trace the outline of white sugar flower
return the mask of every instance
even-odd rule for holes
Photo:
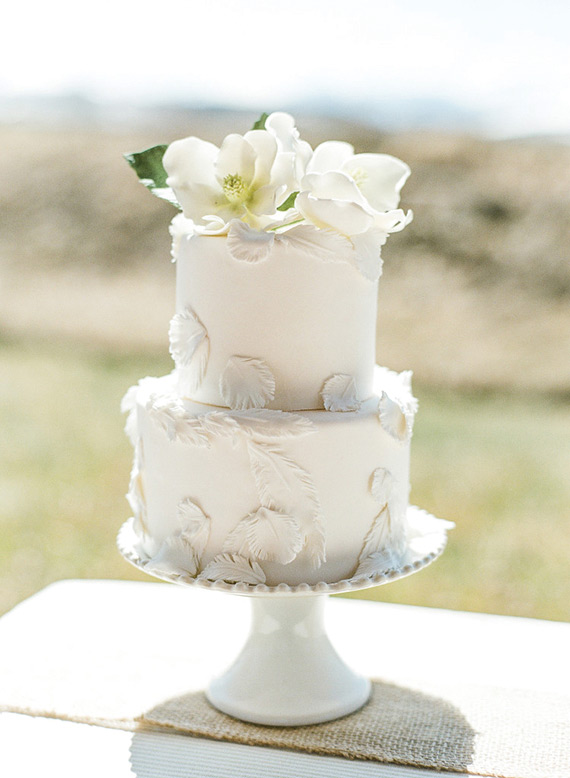
[[[195,222],[206,221],[206,226],[197,227],[196,231],[221,234],[226,231],[228,222],[233,219],[240,219],[254,227],[263,226],[263,216],[274,215],[276,209],[289,194],[291,159],[279,152],[276,137],[264,130],[252,130],[244,135],[230,134],[224,140],[220,148],[209,142],[193,137],[173,142],[166,151],[163,158],[163,165],[168,175],[167,184],[173,190],[186,218],[191,219]]]
[[[331,141],[320,144],[315,150],[299,136],[293,117],[282,111],[261,118],[245,135],[229,134],[219,147],[194,136],[125,156],[149,191],[182,207],[183,215],[172,224],[173,259],[185,234],[230,235],[231,255],[241,260],[259,262],[267,258],[272,242],[291,232],[288,241],[302,237],[304,242],[330,251],[331,241],[343,244],[352,263],[369,279],[376,280],[381,272],[380,250],[390,233],[401,230],[411,221],[412,215],[398,208],[401,189],[410,173],[408,165],[388,154],[355,154],[352,146],[345,142]]]
[[[394,157],[384,154],[355,154],[352,146],[348,143],[332,141],[318,146],[307,166],[307,172],[301,181],[301,189],[294,206],[306,220],[321,229],[331,229],[350,238],[359,254],[363,272],[371,278],[377,278],[381,271],[380,250],[390,233],[403,229],[412,220],[412,213],[398,209],[399,193],[410,172],[406,164]]]
[[[335,170],[345,173],[356,183],[363,197],[374,211],[383,212],[398,208],[400,192],[410,174],[410,168],[403,162],[392,155],[375,153],[354,154],[354,150],[350,143],[335,141],[329,141],[321,144],[316,148],[307,167],[307,173],[324,173]]]
[[[305,173],[313,152],[309,143],[300,139],[300,134],[296,127],[294,118],[289,114],[282,112],[274,112],[268,116],[265,122],[265,129],[276,138],[280,155],[280,162],[285,172],[289,175],[288,182],[288,192],[299,191],[300,181]]]
[[[307,173],[301,181],[301,191],[297,197],[295,207],[309,222],[322,229],[332,229],[348,236],[364,233],[374,227],[374,218],[366,201],[354,180],[341,171],[330,171],[322,173]]]

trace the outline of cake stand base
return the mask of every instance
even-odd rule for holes
[[[242,720],[263,725],[296,726],[320,723],[347,715],[365,704],[370,694],[370,682],[352,672],[338,655],[327,637],[324,621],[324,605],[329,594],[361,590],[396,580],[415,573],[428,565],[444,551],[446,534],[453,524],[434,517],[411,505],[407,511],[408,547],[398,565],[370,570],[336,582],[303,583],[270,585],[207,579],[203,575],[193,576],[187,571],[178,567],[175,560],[159,567],[146,555],[132,518],[124,524],[118,536],[118,547],[123,556],[137,568],[164,580],[249,597],[252,603],[253,617],[249,636],[241,652],[230,668],[210,684],[207,693],[208,700],[221,711]]]
[[[212,682],[206,692],[208,700],[221,711],[244,721],[265,725],[298,726],[325,722],[351,713],[363,706],[369,698],[371,686],[370,681],[354,673],[337,654],[326,633],[324,622],[324,607],[328,595],[308,593],[304,596],[252,597],[252,622],[249,637],[239,656],[227,671]]]

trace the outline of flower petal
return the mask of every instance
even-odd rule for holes
[[[219,151],[217,147],[211,143],[192,136],[181,140],[175,141],[169,145],[163,157],[163,165],[168,175],[167,184],[172,187],[189,182],[204,184],[216,188],[213,166]]]
[[[229,134],[224,140],[221,146],[215,165],[215,175],[220,185],[223,186],[224,180],[228,175],[241,177],[246,185],[250,186],[254,179],[256,156],[255,151],[251,144],[242,136],[237,134]]]
[[[410,174],[410,168],[403,162],[395,157],[385,154],[358,154],[345,161],[341,169],[355,179],[363,195],[375,210],[382,211],[396,208],[399,202],[399,193]]]
[[[354,149],[352,145],[348,143],[339,141],[328,141],[321,144],[315,148],[313,155],[307,166],[307,172],[312,172],[323,173],[334,170],[340,170],[342,165],[354,156]]]
[[[295,126],[294,118],[290,114],[283,112],[273,112],[268,117],[265,124],[266,130],[272,134],[278,142],[282,151],[294,151],[296,143],[299,139],[299,133]]]
[[[252,194],[248,202],[248,208],[250,212],[257,215],[268,214],[273,214],[276,209],[276,198],[278,191],[273,185],[269,184],[267,185],[255,190]]]
[[[413,219],[413,212],[409,209],[406,213],[401,209],[391,210],[383,213],[377,211],[374,215],[375,227],[380,230],[387,233],[398,232],[404,229]]]
[[[205,224],[203,226],[194,224],[194,232],[199,235],[222,235],[227,233],[229,228],[229,222],[224,220],[220,216],[211,214],[209,215],[205,215],[201,218]]]
[[[272,173],[272,167],[277,154],[277,143],[274,137],[266,131],[260,130],[255,130],[246,133],[244,137],[254,150],[255,156],[255,169],[253,183],[254,187],[260,187],[264,186],[270,182]]]
[[[275,187],[281,187],[277,200],[279,204],[283,203],[291,193],[300,190],[300,184],[296,169],[296,157],[294,153],[290,152],[279,152],[276,156],[271,173],[271,184]]]
[[[226,201],[221,191],[216,182],[216,189],[204,184],[187,182],[176,187],[176,191],[178,200],[183,209],[184,217],[195,222],[201,220],[205,214],[217,212],[226,205]]]
[[[294,153],[294,166],[296,179],[299,180],[304,174],[313,153],[310,144],[301,140],[292,115],[282,112],[273,112],[267,119],[265,124],[266,130],[272,134],[277,140],[279,152]]]
[[[220,200],[222,193],[214,175],[214,162],[219,150],[215,145],[194,137],[190,137],[172,143],[168,148],[163,157],[163,164],[168,175],[167,183],[174,191],[186,218],[195,220],[201,218],[204,213],[208,213],[215,209]]]
[[[367,231],[373,224],[373,217],[362,208],[359,204],[352,202],[327,199],[319,199],[306,192],[302,192],[296,197],[295,207],[309,222],[322,229],[329,228],[348,236],[354,235]]]
[[[354,181],[347,174],[337,171],[329,171],[325,173],[309,173],[304,176],[301,182],[302,190],[307,190],[317,198],[331,200],[356,202],[366,208],[368,205],[359,188]]]

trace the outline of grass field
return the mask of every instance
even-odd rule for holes
[[[570,407],[540,394],[526,395],[445,393],[415,385],[420,407],[412,448],[412,502],[457,523],[444,556],[430,568],[407,579],[365,592],[362,596],[414,604],[567,620],[570,597],[570,481]],[[101,351],[83,346],[10,339],[0,345],[0,371],[5,378],[0,385],[0,421],[4,444],[0,452],[0,613],[53,580],[69,577],[146,579],[123,561],[114,547],[117,530],[130,513],[125,498],[131,462],[131,449],[123,433],[118,403],[128,387],[146,374],[162,374],[172,369],[168,356]]]

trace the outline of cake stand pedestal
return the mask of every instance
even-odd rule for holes
[[[324,622],[325,602],[329,595],[312,593],[297,597],[273,595],[269,597],[252,597],[252,623],[247,641],[238,657],[227,671],[212,682],[206,692],[208,700],[222,712],[249,722],[285,726],[315,724],[344,716],[362,707],[369,698],[371,686],[369,680],[354,673],[337,654],[327,635]]]
[[[324,620],[325,603],[329,594],[359,590],[384,584],[410,575],[427,566],[443,552],[446,544],[446,533],[454,524],[433,517],[411,505],[407,513],[408,524],[414,528],[406,553],[399,566],[330,583],[288,585],[284,583],[273,586],[263,584],[231,583],[192,576],[172,566],[160,569],[144,553],[132,519],[124,524],[118,536],[118,547],[125,559],[138,568],[153,576],[182,585],[190,585],[247,596],[251,599],[253,612],[249,635],[243,648],[229,669],[211,682],[206,692],[208,700],[221,711],[244,721],[263,725],[294,726],[322,723],[351,713],[363,706],[370,696],[371,681],[354,673],[337,654],[327,635]]]

